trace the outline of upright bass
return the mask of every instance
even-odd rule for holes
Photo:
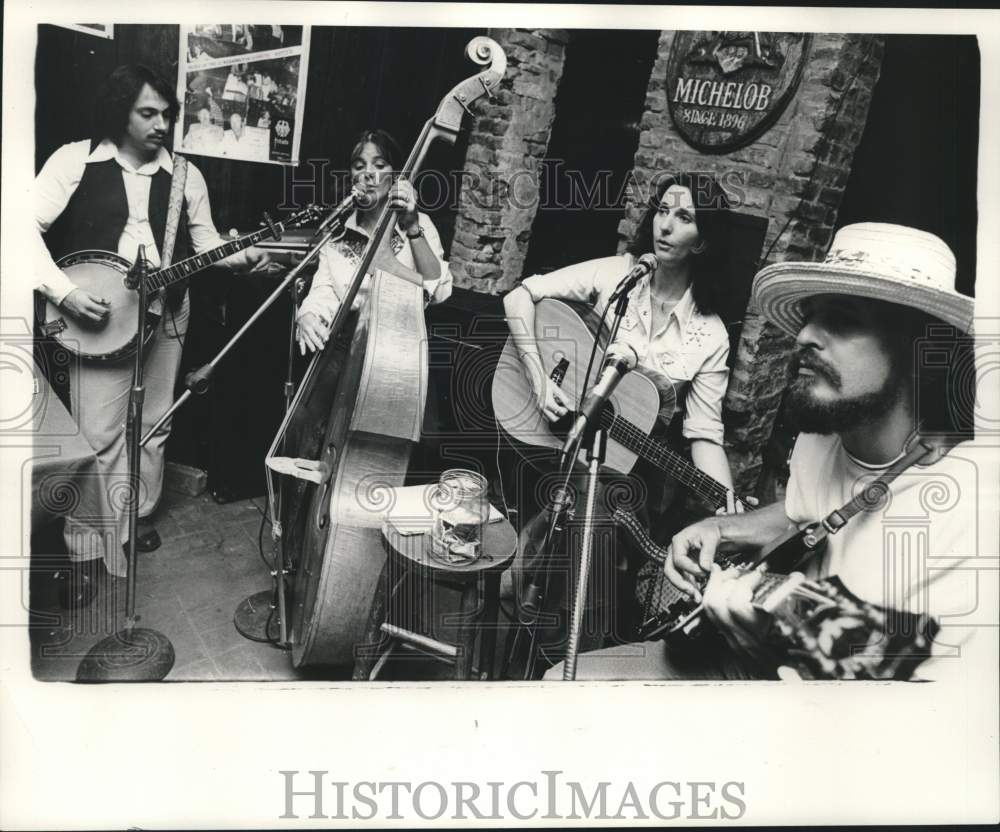
[[[350,308],[383,238],[396,220],[388,205],[380,216],[336,316],[325,348],[313,357],[269,451],[269,467],[288,473],[290,456],[299,474],[288,486],[275,520],[275,537],[280,537],[281,571],[287,571],[291,600],[287,610],[293,664],[297,667],[317,665],[350,665],[364,636],[369,610],[384,560],[378,524],[372,522],[392,487],[403,485],[413,444],[419,440],[426,395],[427,357],[422,288],[379,270],[373,275],[368,302],[356,313]],[[506,70],[506,55],[490,37],[476,37],[465,47],[468,58],[485,69],[458,84],[442,99],[434,115],[426,123],[400,174],[411,179],[418,171],[432,141],[441,139],[454,143],[470,105],[484,95],[492,97]],[[280,451],[284,466],[274,465]],[[278,593],[285,591],[283,575]]]

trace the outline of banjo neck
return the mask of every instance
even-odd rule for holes
[[[189,277],[223,259],[256,244],[269,237],[280,235],[284,231],[285,223],[274,223],[274,231],[277,231],[277,235],[269,228],[262,228],[203,253],[192,256],[150,274],[146,279],[147,291],[157,291]]]

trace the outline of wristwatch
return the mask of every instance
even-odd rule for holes
[[[411,240],[424,236],[424,229],[418,225],[415,232],[406,232],[406,237]]]

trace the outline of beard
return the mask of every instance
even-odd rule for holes
[[[791,427],[799,432],[821,434],[839,433],[852,430],[877,421],[895,405],[904,393],[904,384],[901,376],[892,367],[880,389],[850,398],[842,398],[835,401],[823,401],[816,398],[811,389],[814,378],[797,376],[799,366],[809,367],[818,376],[822,376],[837,389],[841,389],[841,377],[835,370],[807,354],[800,353],[793,360],[791,370],[793,377],[785,402]]]

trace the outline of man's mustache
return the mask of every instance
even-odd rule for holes
[[[811,370],[815,373],[824,377],[834,385],[840,388],[842,379],[839,372],[832,366],[809,350],[800,350],[793,355],[790,367],[790,374],[793,380],[797,377],[799,369],[804,368]]]

